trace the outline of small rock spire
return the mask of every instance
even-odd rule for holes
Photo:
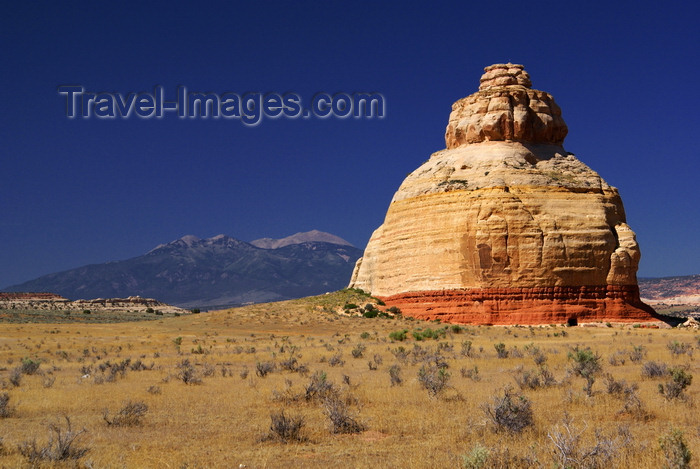
[[[462,145],[478,143],[486,141],[516,141],[528,143],[562,145],[568,131],[567,127],[561,115],[561,111],[550,94],[533,89],[529,75],[521,64],[496,64],[486,67],[480,81],[479,91],[454,103],[445,134],[446,148],[451,149]]]
[[[512,86],[522,86],[530,89],[532,85],[529,74],[524,70],[524,66],[520,64],[514,64],[510,63],[504,64],[494,64],[484,68],[485,72],[480,79],[480,91],[492,88]]]

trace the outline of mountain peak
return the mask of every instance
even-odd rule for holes
[[[306,232],[300,232],[290,236],[281,239],[265,238],[257,239],[250,242],[250,244],[263,249],[275,249],[294,244],[301,244],[307,242],[324,242],[339,245],[350,246],[354,247],[351,243],[335,235],[317,230],[313,230]]]
[[[196,236],[192,235],[186,235],[179,239],[179,240],[184,242],[186,245],[190,246],[201,239]]]
[[[193,235],[186,235],[173,241],[159,245],[152,249],[149,253],[165,248],[186,249],[218,245],[232,246],[242,244],[240,243],[247,244],[234,238],[232,238],[224,234],[220,234],[209,238],[203,239]]]
[[[202,241],[197,236],[191,235],[186,235],[171,242],[160,244],[147,252],[150,253],[169,246],[183,246],[192,247],[196,242]]]

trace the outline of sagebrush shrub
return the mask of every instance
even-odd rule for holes
[[[264,377],[275,370],[276,366],[274,362],[266,361],[268,362],[256,362],[256,375],[260,377]]]
[[[327,380],[327,376],[325,372],[321,371],[317,371],[312,375],[309,383],[305,389],[305,398],[307,401],[314,400],[322,400],[337,394],[337,390],[333,384]]]
[[[30,358],[24,358],[20,367],[21,373],[27,375],[33,375],[38,371],[41,364],[40,360],[34,360]]]
[[[461,355],[467,357],[471,357],[472,355],[472,341],[470,340],[466,340],[461,343]]]
[[[507,358],[509,354],[504,343],[498,343],[493,345],[497,353],[498,358],[503,359]]]
[[[472,449],[469,453],[462,456],[462,467],[465,469],[481,469],[486,467],[486,464],[490,454],[490,451],[485,447],[477,443]]]
[[[366,350],[366,346],[360,343],[358,343],[353,349],[351,352],[353,358],[362,358],[365,350]]]
[[[203,363],[201,372],[203,377],[209,377],[213,376],[216,372],[216,367],[208,363]]]
[[[613,366],[620,366],[625,364],[627,355],[624,351],[620,350],[618,350],[609,356],[608,359],[609,364]]]
[[[9,378],[10,383],[15,387],[19,387],[21,385],[22,375],[21,368],[19,367],[15,367],[11,372]]]
[[[615,395],[618,396],[622,394],[627,387],[627,384],[625,380],[616,380],[612,374],[608,373],[604,375],[604,382],[606,386],[606,390],[607,394]]]
[[[680,367],[676,367],[669,370],[672,379],[664,384],[659,384],[659,392],[668,400],[679,398],[684,396],[683,392],[692,382],[692,375]]]
[[[9,393],[5,392],[0,395],[0,418],[6,418],[11,416],[13,412],[13,408],[9,404],[10,398]]]
[[[635,384],[625,387],[620,397],[623,399],[623,407],[618,412],[618,414],[626,414],[639,421],[648,421],[654,418],[654,416],[651,412],[647,411],[642,401],[637,394],[638,386]]]
[[[388,372],[389,372],[391,382],[391,386],[398,386],[402,385],[403,381],[401,377],[401,369],[399,365],[395,364],[390,367]]]
[[[282,391],[272,390],[272,396],[273,400],[279,402],[283,402],[286,404],[290,404],[299,400],[304,397],[302,394],[298,394],[294,392],[293,388],[293,384],[291,380],[285,378],[285,386]]]
[[[493,404],[483,404],[482,408],[488,418],[492,423],[495,431],[506,431],[512,433],[519,433],[528,427],[534,425],[533,413],[530,400],[522,394],[517,395],[513,393],[512,388],[506,387],[503,391],[503,396],[495,396]]]
[[[142,424],[142,421],[148,411],[148,407],[144,402],[140,401],[133,402],[128,400],[123,407],[110,419],[108,410],[104,410],[103,418],[109,426],[137,426]]]
[[[464,378],[468,378],[474,381],[480,381],[481,378],[479,374],[479,370],[477,366],[475,364],[472,368],[468,369],[464,367],[460,369],[461,376]]]
[[[553,386],[557,383],[552,373],[546,367],[541,367],[536,370],[525,370],[515,375],[515,380],[521,390],[528,389],[535,390],[540,388]]]
[[[389,337],[391,340],[398,341],[402,341],[406,340],[407,336],[408,330],[404,329],[404,330],[397,331],[393,331],[389,333]]]
[[[442,352],[449,353],[453,352],[454,348],[454,344],[447,342],[440,342],[437,347],[437,352]]]
[[[359,433],[365,430],[365,426],[352,417],[349,412],[346,404],[336,396],[332,396],[324,400],[323,404],[325,413],[331,422],[331,433],[338,433],[347,434],[354,433]]]
[[[423,351],[425,352],[419,355],[416,355],[416,358],[428,364],[432,364],[439,368],[448,368],[449,366],[444,356],[436,352],[432,353],[427,351]]]
[[[407,360],[410,354],[410,353],[404,346],[400,346],[395,349],[391,349],[390,351],[398,361],[402,363],[406,363]]]
[[[578,428],[573,425],[573,419],[565,412],[563,422],[554,426],[547,435],[554,445],[553,457],[557,468],[578,468],[603,469],[609,467],[611,462],[617,454],[622,443],[617,439],[607,437],[596,429],[595,436],[595,445],[591,447],[582,446],[581,438],[588,426],[584,423],[583,428]],[[629,437],[627,429],[623,428],[621,433]]]
[[[685,354],[689,354],[692,352],[692,348],[691,344],[675,340],[668,343],[667,347],[671,353],[671,354],[675,356]]]
[[[536,365],[541,367],[546,363],[547,359],[547,358],[546,354],[540,352],[533,355],[533,360]]]
[[[142,361],[142,360],[139,359],[129,365],[130,370],[135,371],[153,370],[154,364],[152,362],[150,366],[145,365]]]
[[[336,353],[335,355],[331,356],[328,360],[328,364],[333,367],[337,366],[341,366],[342,367],[345,363],[345,362],[342,358],[342,354],[340,353]]]
[[[199,374],[195,368],[187,358],[177,365],[178,372],[177,373],[177,377],[186,384],[193,384],[191,385],[201,384],[202,380]]]
[[[282,369],[294,372],[297,368],[298,362],[297,358],[293,356],[290,356],[290,357],[284,360],[280,361],[280,366]]]
[[[518,346],[514,346],[509,352],[509,355],[513,358],[521,358],[523,357],[523,353],[516,347]]]
[[[302,430],[305,424],[305,422],[302,416],[286,416],[283,410],[278,413],[274,413],[270,415],[271,421],[269,432],[262,440],[275,440],[283,443],[296,442],[302,442],[308,439],[302,435]]]
[[[637,345],[639,346],[633,346],[633,348],[629,355],[630,360],[635,363],[639,362],[644,358],[646,357],[647,352],[646,348],[642,345]]]
[[[447,327],[434,330],[430,328],[413,330],[412,334],[415,340],[420,341],[430,339],[438,340],[445,337],[447,332]]]
[[[28,459],[30,463],[35,464],[41,461],[59,461],[82,458],[89,450],[89,448],[81,448],[76,446],[77,440],[86,432],[85,428],[79,431],[73,431],[69,417],[65,417],[67,425],[66,429],[61,428],[58,424],[54,423],[49,424],[49,438],[48,442],[45,446],[41,447],[37,445],[36,440],[27,441],[20,445],[18,449],[21,454]]]
[[[427,390],[430,396],[434,397],[441,393],[448,385],[448,383],[450,376],[445,366],[439,366],[434,363],[429,363],[421,366],[418,373],[418,380],[422,387]]]
[[[685,441],[684,436],[682,431],[673,427],[668,433],[659,438],[659,445],[663,453],[667,463],[666,467],[670,469],[687,469],[691,467],[690,462],[692,458],[692,454]]]
[[[668,372],[666,363],[658,363],[653,361],[645,362],[642,368],[641,373],[644,378],[651,378],[664,377]]]
[[[568,353],[568,358],[573,361],[572,372],[577,375],[585,379],[587,383],[584,389],[589,397],[592,395],[592,387],[595,381],[597,374],[602,370],[602,366],[600,362],[600,356],[587,347],[585,349],[577,346]]]
[[[96,382],[115,382],[120,377],[125,377],[131,363],[131,358],[127,358],[118,363],[113,363],[109,361],[104,362],[97,365],[97,368],[102,375],[100,376],[95,376]]]
[[[45,388],[51,388],[54,384],[56,380],[56,377],[54,376],[46,376],[42,381],[42,386]]]

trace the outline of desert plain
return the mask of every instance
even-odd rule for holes
[[[91,315],[75,312],[69,322],[0,323],[0,466],[5,467],[471,467],[694,467],[700,438],[698,415],[697,353],[700,337],[697,330],[610,323],[534,326],[467,326],[424,321],[388,314],[378,300],[353,289],[314,297],[197,314],[152,316],[150,320],[100,323]]]

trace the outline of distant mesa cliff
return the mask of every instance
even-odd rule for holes
[[[25,301],[69,301],[68,299],[56,294],[45,292],[0,292],[0,302]]]
[[[406,177],[392,199],[383,223],[373,234],[354,271],[350,285],[361,288],[415,317],[473,324],[528,324],[606,321],[634,322],[655,320],[654,311],[640,300],[636,274],[641,252],[634,233],[627,223],[619,192],[562,146],[568,129],[551,94],[532,89],[530,78],[521,64],[497,64],[486,68],[478,92],[454,102],[445,134],[446,148],[433,154],[430,159]]]
[[[224,235],[203,239],[191,235],[160,245],[143,255],[127,260],[91,265],[47,275],[31,281],[5,288],[5,291],[53,292],[70,299],[93,298],[123,298],[136,295],[160,300],[180,307],[209,309],[233,306],[251,302],[276,301],[324,293],[344,287],[361,252],[342,238],[318,231],[310,231],[279,240],[266,239],[253,241],[271,247],[261,247]]]
[[[81,311],[88,310],[96,312],[103,311],[117,312],[122,311],[137,311],[144,312],[152,310],[167,314],[185,314],[189,311],[166,304],[151,298],[132,297],[124,298],[109,298],[85,299],[73,301],[56,294],[41,292],[0,292],[0,310],[21,310],[25,309],[40,310]]]
[[[689,276],[680,276],[657,278],[643,278],[639,279],[640,293],[642,298],[647,302],[651,304],[664,304],[669,305],[676,304],[693,305],[700,306],[700,275],[691,275]]]

